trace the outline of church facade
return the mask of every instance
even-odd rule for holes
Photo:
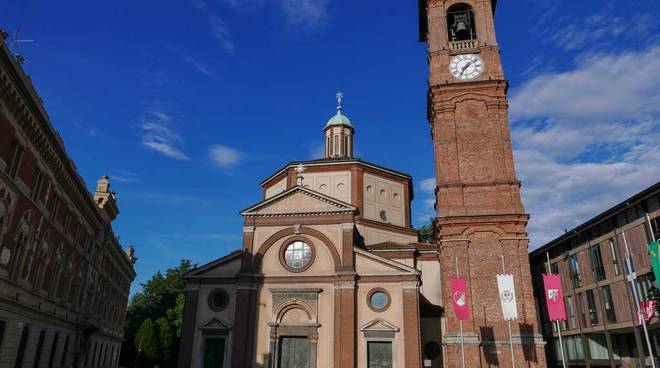
[[[244,219],[242,248],[187,274],[179,367],[290,367],[348,368],[487,367],[492,366],[545,367],[544,345],[538,331],[527,253],[526,214],[520,198],[520,183],[516,177],[507,115],[507,83],[503,75],[493,24],[494,0],[420,0],[420,38],[428,44],[430,71],[428,109],[435,152],[437,217],[434,226],[437,241],[423,244],[411,223],[412,176],[353,157],[353,125],[340,106],[324,128],[325,158],[289,163],[262,182],[263,200],[240,212]],[[508,323],[502,316],[496,275],[500,273],[513,274],[517,296],[518,320]],[[460,324],[452,310],[451,278],[459,276],[467,280],[471,319]]]

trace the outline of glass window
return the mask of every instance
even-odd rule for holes
[[[388,341],[368,341],[367,344],[367,350],[368,368],[392,368],[392,342]]]
[[[601,253],[599,243],[589,248],[589,252],[591,261],[592,276],[592,280],[595,282],[603,280],[605,276]]]
[[[57,331],[54,335],[54,336],[50,352],[48,367],[51,368],[53,367],[55,355],[57,349],[59,337],[59,333]]]
[[[10,155],[9,162],[6,168],[6,171],[10,177],[15,178],[18,172],[23,156],[24,150],[22,146],[15,140],[12,144],[11,152]]]
[[[640,300],[641,300],[645,301],[649,299],[649,291],[652,287],[652,282],[649,278],[649,274],[643,274],[645,275],[638,276],[636,286],[637,284],[637,290]]]
[[[65,366],[68,352],[69,340],[69,336],[67,335],[65,339],[60,364],[61,368]]]
[[[599,325],[598,314],[596,309],[596,305],[593,290],[588,290],[586,293],[587,302],[588,308],[589,318],[591,325]]]
[[[282,337],[280,341],[280,350],[278,366],[280,368],[305,368],[309,367],[310,349],[310,344],[307,337]]]
[[[612,296],[609,285],[602,288],[603,296],[603,301],[605,309],[607,319],[608,323],[616,323],[616,314],[614,308]]]
[[[301,241],[296,241],[296,242],[289,244],[286,249],[284,254],[284,258],[287,265],[291,268],[295,270],[302,269],[309,265],[312,257],[312,251],[311,247],[307,244]]]
[[[567,296],[566,301],[566,305],[567,311],[569,321],[568,321],[570,330],[571,329],[576,329],[575,311],[573,303],[572,296]]]
[[[378,310],[382,310],[386,308],[389,304],[389,299],[388,295],[384,292],[380,291],[376,291],[371,294],[369,301],[373,309]]]
[[[24,327],[21,336],[18,348],[16,355],[15,366],[15,368],[22,368],[23,364],[23,361],[24,357],[30,330],[29,327]]]
[[[581,280],[579,264],[578,254],[570,255],[569,262],[570,273],[571,277],[571,281],[573,288],[577,288],[581,286]]]
[[[33,368],[38,368],[40,363],[44,340],[45,338],[45,332],[46,331],[42,330],[40,332],[36,350],[33,363]]]
[[[615,276],[619,276],[620,274],[619,261],[616,250],[615,244],[613,239],[609,239],[609,247],[612,261],[614,274]]]
[[[1,349],[2,345],[4,334],[6,327],[6,322],[1,320],[0,321],[0,347]]]

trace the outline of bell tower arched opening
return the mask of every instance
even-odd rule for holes
[[[447,28],[448,40],[452,42],[473,40],[477,40],[477,36],[474,18],[474,13],[472,8],[469,4],[460,3],[451,6],[447,11]]]

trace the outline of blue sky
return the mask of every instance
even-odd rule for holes
[[[28,58],[24,68],[33,80],[68,151],[91,190],[100,174],[109,173],[122,211],[113,225],[123,244],[135,244],[138,254],[136,288],[156,271],[175,265],[184,257],[202,264],[241,246],[242,219],[237,212],[260,200],[259,182],[291,160],[318,158],[322,143],[321,128],[334,111],[336,90],[345,92],[344,111],[356,124],[356,152],[361,158],[412,174],[417,187],[412,216],[416,225],[423,225],[432,214],[433,154],[425,110],[427,68],[424,44],[417,43],[417,2],[325,0],[235,0],[131,1],[59,3],[27,0],[4,1],[0,27],[10,32],[20,26],[22,36],[36,41],[22,44],[18,51]],[[528,228],[533,248],[541,244],[660,179],[660,3],[656,1],[562,1],[518,0],[499,2],[496,17],[497,33],[506,75],[510,82],[510,114],[518,174],[523,181],[523,198],[532,219]]]

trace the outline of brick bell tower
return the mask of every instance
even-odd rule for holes
[[[526,213],[520,197],[520,183],[515,173],[508,118],[507,82],[504,78],[494,27],[495,0],[420,0],[420,40],[428,43],[428,58],[430,69],[428,100],[428,113],[435,153],[436,181],[436,238],[440,244],[444,311],[442,329],[445,367],[461,367],[461,358],[459,324],[453,311],[449,280],[457,275],[467,278],[471,319],[463,323],[466,367],[512,367],[508,327],[502,316],[496,274],[514,274],[519,319],[511,322],[516,367],[546,367],[544,347],[538,330],[528,256],[528,240],[525,228],[529,217]]]

